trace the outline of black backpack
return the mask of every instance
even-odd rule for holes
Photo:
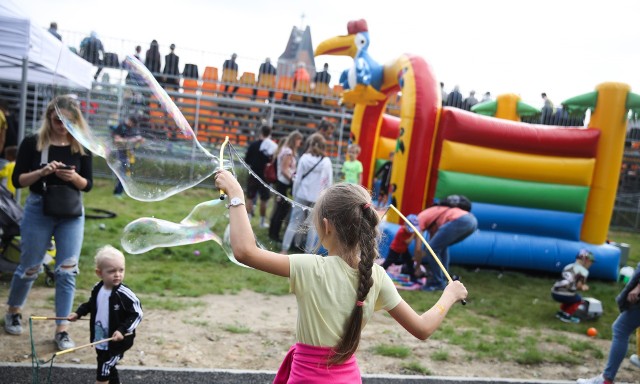
[[[466,196],[462,195],[449,195],[441,200],[438,205],[450,207],[456,207],[464,210],[470,212],[472,207],[472,203]]]

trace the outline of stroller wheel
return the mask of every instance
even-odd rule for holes
[[[46,286],[51,287],[55,285],[55,281],[53,276],[46,275],[45,282]]]

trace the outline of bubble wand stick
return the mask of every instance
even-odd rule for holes
[[[108,338],[100,340],[90,343],[82,345],[77,347],[71,348],[54,353],[53,357],[51,358],[58,356],[84,348],[92,346],[106,342],[113,340],[113,337],[109,338]],[[132,335],[132,333],[128,333],[124,335],[126,337]]]
[[[33,320],[67,320],[67,318],[65,317],[57,317],[39,316],[31,316],[29,317]],[[89,318],[82,318],[78,320],[89,320]]]
[[[389,207],[403,219],[407,225],[409,225],[429,251],[432,256],[439,266],[450,284],[453,281],[446,269],[443,265],[430,246],[421,234],[420,232],[394,205],[390,204]],[[466,306],[466,300],[462,300],[461,303]]]
[[[219,169],[223,171],[223,167],[224,159],[223,160],[224,153],[224,149],[229,141],[229,137],[227,135],[220,149],[220,154],[219,158],[220,164]],[[224,190],[220,190],[220,200],[225,200],[226,195]]]

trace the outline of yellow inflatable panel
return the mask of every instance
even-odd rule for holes
[[[601,84],[596,88],[598,92],[597,103],[589,123],[589,129],[600,129],[601,133],[597,153],[597,165],[594,172],[593,184],[589,196],[581,233],[581,240],[593,244],[602,244],[607,240],[609,226],[613,212],[622,161],[624,147],[620,143],[624,143],[627,126],[627,110],[625,106],[628,94],[631,89],[628,84],[610,82]]]
[[[538,155],[494,149],[444,140],[439,169],[449,171],[510,179],[539,182],[583,186],[591,186],[595,163],[595,158],[576,158]]]

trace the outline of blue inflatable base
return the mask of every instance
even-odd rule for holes
[[[595,262],[590,269],[590,278],[617,281],[618,277],[620,256],[620,249],[612,245],[607,244],[597,245],[576,241],[540,236],[485,230],[479,230],[461,242],[450,247],[451,264],[512,269],[533,270],[560,273],[567,264],[574,262],[578,251],[583,248],[587,249],[595,255]],[[382,240],[379,245],[379,251],[382,257],[386,257],[391,241],[399,228],[398,224],[383,222],[380,227],[383,233]]]

